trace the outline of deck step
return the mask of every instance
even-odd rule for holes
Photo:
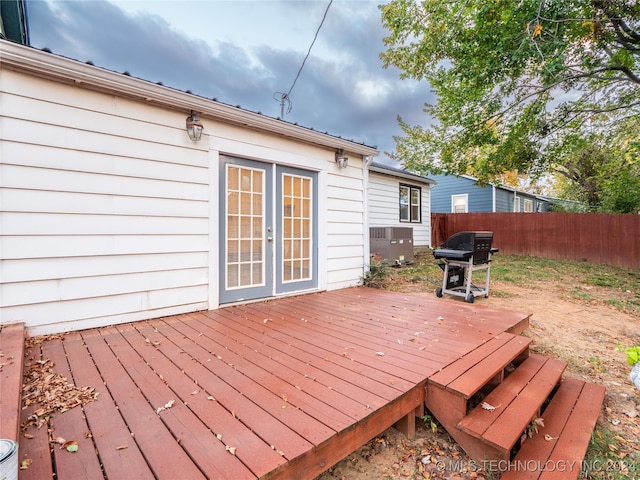
[[[0,325],[0,410],[2,414],[0,418],[0,438],[18,441],[20,423],[21,399],[21,394],[23,379],[24,347],[25,337],[24,323],[15,323],[17,324]]]
[[[532,340],[529,338],[504,332],[488,341],[433,375],[428,380],[429,384],[441,387],[462,397],[468,399],[495,378],[497,383],[503,380],[504,370],[510,363],[521,361],[528,356],[528,349]]]
[[[604,399],[605,390],[603,386],[589,383],[569,377],[565,377],[543,414],[544,424],[533,437],[526,440],[513,460],[509,463],[509,470],[503,473],[501,480],[575,480],[579,478],[582,463]],[[538,465],[542,468],[529,468]]]
[[[559,384],[567,363],[563,361],[535,354],[531,354],[521,365],[488,395],[481,404],[476,407],[458,423],[457,427],[469,435],[476,438],[502,452],[505,458],[509,458],[510,451],[519,440],[525,430],[532,420],[539,416],[542,406],[555,387]]]

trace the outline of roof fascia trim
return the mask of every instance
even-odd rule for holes
[[[405,179],[428,184],[436,184],[437,182],[431,179],[414,174],[400,172],[393,170],[381,168],[379,167],[371,166],[369,170],[373,172],[381,174]]]
[[[99,91],[120,96],[132,97],[145,102],[188,112],[192,110],[197,111],[200,116],[208,116],[223,121],[289,137],[302,141],[332,148],[341,148],[353,154],[378,156],[378,149],[326,134],[236,107],[161,85],[42,51],[5,41],[0,40],[0,64],[4,67],[65,83],[73,83],[86,86]]]

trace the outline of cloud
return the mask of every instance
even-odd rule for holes
[[[269,2],[272,14],[283,16],[287,28],[282,30],[283,37],[277,42],[266,35],[261,43],[242,44],[243,32],[237,31],[238,41],[231,41],[228,35],[216,40],[205,40],[205,33],[192,31],[186,33],[160,15],[146,12],[126,12],[117,5],[106,1],[38,1],[29,3],[30,32],[32,45],[37,48],[48,47],[52,52],[119,72],[127,71],[133,76],[210,98],[276,117],[280,115],[280,104],[274,97],[275,92],[288,93],[326,8],[327,2]],[[397,70],[383,68],[379,55],[384,50],[383,39],[386,33],[381,23],[379,10],[373,2],[345,1],[332,4],[317,40],[291,93],[292,108],[285,120],[387,150],[393,150],[392,136],[401,134],[396,119],[398,115],[410,123],[424,123],[429,120],[422,111],[424,102],[433,98],[426,85],[410,80],[400,80]],[[198,2],[199,6],[208,5],[215,11],[228,14],[235,4],[244,12],[259,5],[250,2]],[[260,38],[253,29],[266,26],[246,24],[245,28],[256,38]]]

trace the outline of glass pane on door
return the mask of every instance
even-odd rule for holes
[[[318,228],[317,173],[291,167],[278,166],[276,170],[277,175],[276,188],[276,230],[277,234],[276,251],[276,294],[280,294],[313,289],[318,287]]]
[[[282,204],[283,208],[282,215],[282,250],[283,254],[282,263],[282,279],[283,283],[310,279],[312,275],[312,201],[312,178],[283,173],[282,178]]]
[[[265,242],[264,238],[265,226],[265,171],[244,166],[231,164],[226,164],[226,175],[227,181],[226,190],[227,194],[226,209],[226,232],[225,285],[227,290],[265,285]]]

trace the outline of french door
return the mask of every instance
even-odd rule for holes
[[[317,173],[227,156],[221,156],[220,195],[221,217],[220,226],[220,302],[225,303],[268,297],[284,293],[317,288]]]

